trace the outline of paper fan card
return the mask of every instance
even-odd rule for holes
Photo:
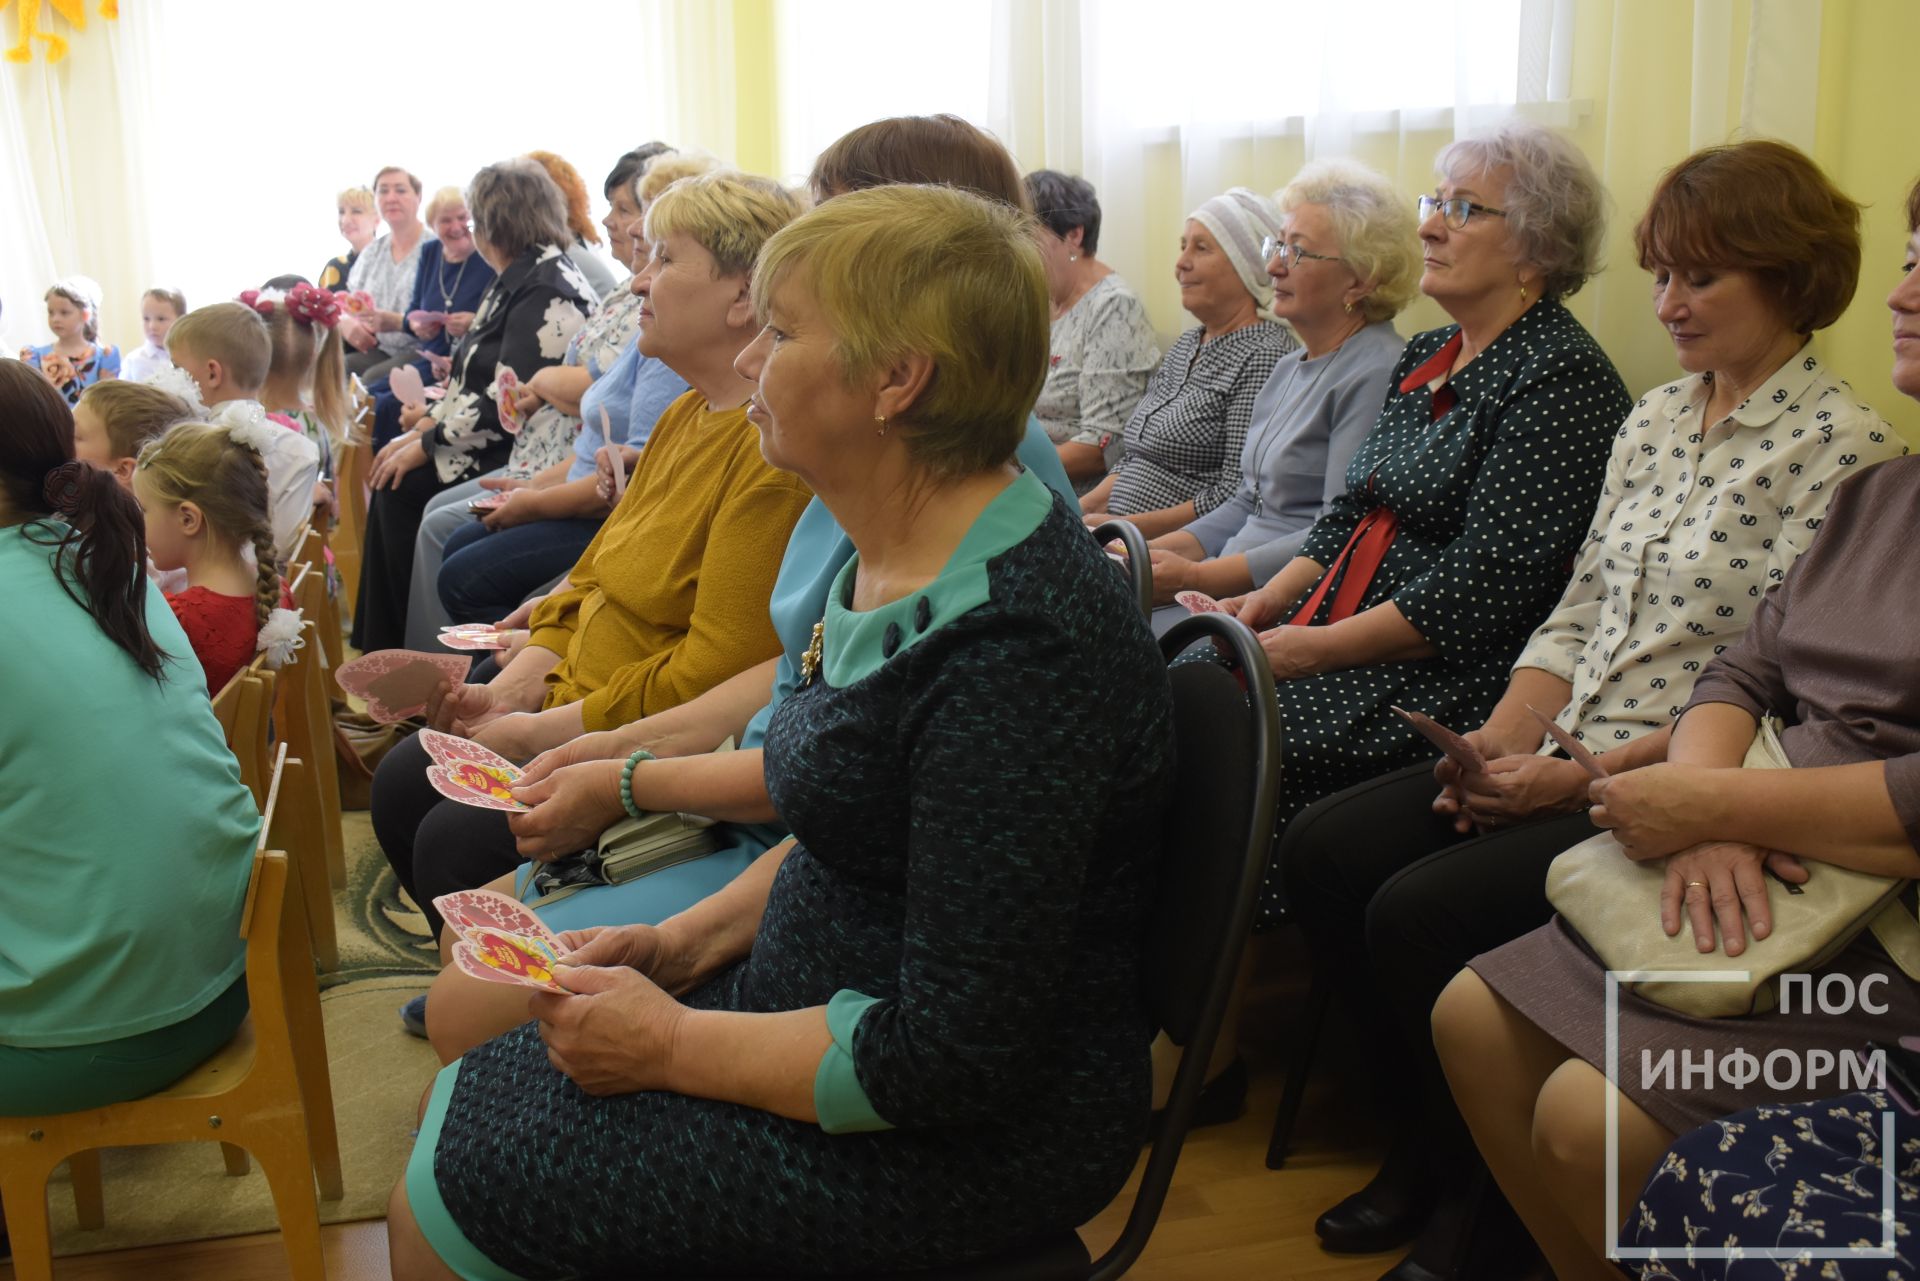
[[[411,365],[403,365],[393,370],[388,377],[389,389],[403,405],[416,409],[424,408],[426,404],[425,386],[418,370]]]
[[[558,962],[555,948],[544,940],[521,935],[482,929],[463,934],[452,946],[453,965],[464,973],[481,981],[526,986],[563,993],[567,991],[554,979],[553,970]]]
[[[1540,723],[1549,737],[1596,780],[1609,778],[1605,767],[1592,752],[1570,733],[1535,707],[1529,705],[1528,710]]]
[[[1174,601],[1189,611],[1190,614],[1221,613],[1227,612],[1218,601],[1205,593],[1197,591],[1183,591],[1175,594]]]
[[[478,889],[452,892],[435,898],[432,904],[447,924],[465,937],[470,930],[488,930],[540,939],[558,951],[558,939],[536,914],[517,899],[491,890]]]
[[[515,768],[510,761],[473,740],[434,730],[421,730],[419,742],[433,764],[448,765],[458,760],[511,770]]]
[[[445,764],[436,764],[427,769],[427,779],[437,792],[449,799],[479,808],[523,813],[532,807],[513,799],[511,790],[523,773],[519,768],[508,764],[494,764],[456,758]]]
[[[460,624],[443,629],[438,638],[440,643],[452,649],[466,651],[500,651],[509,648],[516,638],[519,629],[501,629],[488,624]]]
[[[424,324],[444,325],[448,318],[448,312],[417,309],[408,312],[406,317],[408,324],[417,328]]]
[[[430,697],[441,683],[462,684],[468,673],[470,661],[457,655],[400,650],[379,650],[342,665],[335,674],[342,689],[365,700],[369,715],[382,722],[401,721],[424,711]]]
[[[1487,766],[1484,756],[1466,739],[1423,714],[1394,706],[1389,709],[1401,717],[1462,770],[1469,773],[1484,773]]]
[[[495,398],[500,426],[510,435],[517,435],[525,424],[516,402],[516,395],[521,385],[516,373],[510,366],[500,365],[497,369],[495,381],[491,390]]]

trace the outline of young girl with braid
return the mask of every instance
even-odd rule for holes
[[[262,422],[229,427],[182,422],[142,450],[133,478],[134,493],[144,510],[148,548],[156,569],[184,569],[188,587],[165,596],[204,670],[209,694],[215,694],[260,651],[268,651],[273,666],[285,661],[299,642],[299,616],[280,607],[283,591],[276,571],[266,466],[253,433],[285,430]]]

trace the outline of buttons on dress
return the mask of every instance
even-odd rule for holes
[[[899,650],[902,639],[901,630],[897,622],[889,622],[883,637],[882,646],[883,657],[890,658]]]
[[[930,625],[932,614],[930,599],[923,595],[917,601],[915,609],[914,624],[916,632],[925,632]]]

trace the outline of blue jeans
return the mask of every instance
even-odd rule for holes
[[[495,622],[509,614],[527,597],[571,570],[602,524],[598,519],[541,520],[493,532],[477,519],[455,531],[447,542],[437,585],[441,602],[453,623]]]

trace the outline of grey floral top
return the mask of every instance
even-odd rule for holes
[[[405,315],[413,296],[422,246],[435,238],[429,230],[416,243],[412,251],[396,263],[392,256],[392,233],[382,233],[356,257],[348,277],[347,289],[357,291],[364,291],[372,296],[379,310]],[[379,347],[389,355],[401,355],[414,350],[419,345],[414,336],[403,328],[398,331],[378,334]]]
[[[500,426],[495,388],[499,370],[510,367],[523,384],[539,369],[559,363],[597,305],[589,285],[558,246],[549,244],[528,250],[487,288],[468,333],[454,350],[448,393],[429,411],[432,424],[422,439],[444,487],[502,466],[510,451],[511,436]]]
[[[1160,348],[1140,300],[1116,273],[1099,280],[1063,315],[1052,322],[1050,368],[1033,412],[1054,444],[1086,444],[1103,450],[1109,469],[1118,457],[1125,427],[1160,362]]]
[[[1204,328],[1198,325],[1184,333],[1168,352],[1128,422],[1107,509],[1116,516],[1166,509],[1192,500],[1198,517],[1228,501],[1242,487],[1241,458],[1256,399],[1279,359],[1298,344],[1289,330],[1272,321],[1261,321],[1203,343]]]
[[[627,290],[619,291],[585,322],[570,343],[562,363],[571,367],[584,367],[596,382],[634,342],[638,327],[641,299]],[[543,403],[532,413],[514,443],[504,474],[509,478],[526,479],[558,463],[572,461],[575,437],[581,425],[580,417],[566,413],[550,403]]]

